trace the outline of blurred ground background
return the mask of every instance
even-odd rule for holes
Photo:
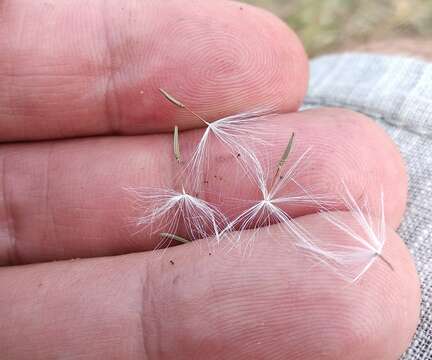
[[[266,8],[276,14],[288,23],[297,33],[301,37],[310,56],[314,56],[327,52],[351,49],[380,51],[383,45],[387,52],[424,53],[432,56],[432,0],[242,0],[249,3]]]

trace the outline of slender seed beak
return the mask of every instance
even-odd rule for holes
[[[185,105],[178,100],[176,99],[164,90],[160,88],[159,90],[164,97],[169,101],[176,106],[180,108],[185,108]]]
[[[159,90],[164,97],[173,104],[178,107],[186,110],[194,116],[200,120],[208,126],[210,126],[210,123],[208,122],[202,117],[196,113],[194,111],[164,90],[160,88]]]
[[[392,264],[382,255],[378,253],[375,255],[380,258],[392,271],[396,271],[395,270]]]
[[[174,234],[164,233],[160,233],[160,235],[162,238],[166,238],[168,239],[177,241],[181,243],[189,243],[190,241],[179,236]]]
[[[179,142],[179,133],[178,126],[175,126],[174,131],[174,139],[173,143],[174,151],[174,155],[177,162],[180,163],[181,159],[180,147]]]
[[[280,172],[287,161],[288,158],[292,150],[293,145],[295,136],[295,133],[293,132],[282,156],[278,163],[277,168],[270,187],[270,191],[274,186],[280,173]]]

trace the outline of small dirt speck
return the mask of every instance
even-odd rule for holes
[[[173,265],[175,264],[173,260],[170,260],[170,264]]]

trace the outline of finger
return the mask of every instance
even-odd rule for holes
[[[409,253],[401,240],[390,230],[383,255],[394,265],[394,272],[383,262],[376,260],[366,274],[357,283],[349,284],[305,254],[294,250],[290,236],[273,228],[259,235],[249,256],[245,257],[235,249],[228,254],[220,249],[208,255],[192,244],[168,249],[162,258],[153,254],[138,254],[121,257],[63,262],[0,269],[0,305],[2,355],[7,358],[53,359],[66,356],[73,358],[184,359],[198,358],[215,359],[326,359],[339,360],[371,359],[390,360],[397,359],[407,347],[415,330],[419,314],[419,283]],[[309,215],[298,220],[302,226],[326,236],[333,236],[330,229],[318,224],[318,215]],[[333,239],[343,245],[346,239],[340,236]],[[247,241],[248,234],[244,233],[241,240]]]
[[[61,138],[105,134],[138,134],[171,130],[174,122],[182,128],[202,126],[195,118],[168,103],[160,94],[158,88],[165,88],[199,113],[204,114],[211,120],[229,114],[245,111],[258,106],[289,112],[297,109],[305,95],[308,78],[308,64],[302,45],[290,29],[273,15],[244,4],[228,1],[113,1],[95,2],[79,1],[31,2],[20,0],[1,5],[0,26],[0,141],[8,141]]]
[[[144,210],[135,208],[131,194],[125,191],[124,187],[152,187],[175,188],[174,179],[176,166],[172,154],[172,135],[154,135],[145,137],[91,139],[65,142],[49,142],[26,145],[9,145],[2,148],[2,199],[5,204],[1,218],[3,238],[1,255],[2,263],[23,263],[80,257],[103,256],[152,249],[160,242],[159,232],[151,233],[149,229],[128,225],[131,218],[137,218]],[[342,179],[356,198],[377,199],[382,186],[385,194],[385,209],[387,221],[395,227],[399,224],[405,205],[407,182],[403,164],[398,151],[386,134],[370,120],[358,114],[343,110],[322,109],[295,114],[275,116],[267,121],[269,129],[262,137],[273,143],[271,164],[275,167],[293,131],[297,136],[289,166],[299,158],[308,147],[312,146],[309,156],[296,176],[297,182],[307,189],[317,189],[318,193],[330,195],[339,194]],[[210,156],[211,169],[202,185],[206,191],[201,195],[233,218],[250,205],[248,201],[258,197],[257,185],[246,180],[237,160],[215,143]],[[317,211],[317,205],[292,204],[282,207],[294,217]],[[194,144],[201,132],[197,130],[181,134],[182,144]],[[284,189],[287,194],[294,190],[292,185]]]

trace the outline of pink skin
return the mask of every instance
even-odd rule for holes
[[[3,263],[26,263],[82,257],[105,256],[153,249],[160,240],[158,234],[136,233],[137,228],[128,225],[128,220],[140,215],[132,205],[132,196],[124,191],[123,187],[173,187],[175,166],[172,151],[172,134],[159,134],[144,137],[108,137],[104,138],[3,145],[0,155],[6,175],[2,181],[8,194],[5,198],[10,217],[14,216],[14,236],[3,238],[0,255]],[[376,197],[382,185],[385,195],[387,220],[396,230],[404,210],[407,185],[405,171],[397,149],[384,132],[375,123],[361,115],[346,110],[321,109],[298,113],[279,115],[267,120],[269,134],[265,135],[276,146],[272,150],[270,163],[276,164],[292,131],[296,132],[296,142],[292,155],[293,160],[298,158],[309,145],[313,147],[303,171],[299,172],[296,180],[306,188],[318,188],[322,194],[336,194],[341,185],[339,180],[343,177],[356,197]],[[243,210],[238,199],[249,200],[256,197],[257,187],[245,179],[236,159],[222,151],[218,142],[211,151],[214,168],[208,175],[208,184],[203,184],[205,198],[233,218]],[[291,206],[287,209],[293,217],[318,211],[316,206]],[[181,143],[194,144],[203,130],[192,130],[182,134]]]
[[[396,359],[408,345],[419,317],[419,286],[413,263],[404,244],[392,230],[398,226],[405,207],[407,182],[403,163],[394,145],[377,125],[363,116],[341,109],[321,109],[300,113],[294,113],[305,95],[308,76],[307,60],[299,40],[281,21],[261,10],[235,2],[215,1],[73,1],[31,2],[20,0],[0,3],[0,142],[0,232],[0,263],[6,265],[85,257],[92,259],[0,268],[0,348],[5,359],[95,358],[180,359]],[[385,193],[389,237],[384,251],[395,272],[377,260],[359,284],[348,285],[330,271],[288,245],[292,242],[274,229],[259,234],[251,256],[244,258],[234,251],[227,255],[222,249],[208,256],[192,244],[168,249],[163,257],[149,253],[129,254],[154,248],[156,240],[147,234],[132,237],[124,219],[135,215],[122,186],[168,186],[172,185],[171,134],[144,134],[171,131],[174,123],[187,130],[203,125],[184,111],[171,106],[156,90],[161,86],[210,120],[263,105],[282,113],[267,121],[276,147],[270,157],[277,160],[293,130],[298,136],[293,158],[311,144],[313,148],[306,172],[299,177],[305,186],[316,185],[330,192],[338,188],[338,180],[344,176],[356,197],[375,194],[381,183]],[[234,164],[216,147],[213,151],[218,166],[214,174],[224,180],[207,184],[203,195],[212,202],[221,191],[228,196],[248,198],[257,192],[249,184],[238,189],[238,181],[231,175]],[[331,230],[317,218],[315,208],[290,208],[297,221],[328,237]],[[192,144],[203,130],[191,130],[182,134],[182,142]],[[143,135],[132,137],[106,137],[78,139],[86,135]],[[341,233],[331,235],[335,242],[345,243]],[[118,254],[125,256],[97,258]]]
[[[234,2],[209,1],[204,4],[200,1],[132,1],[121,7],[117,0],[86,2],[71,2],[66,0],[40,3],[20,0],[3,4],[0,33],[9,35],[0,37],[1,56],[0,61],[0,141],[44,139],[119,133],[124,134],[148,133],[171,130],[175,122],[183,128],[193,128],[201,123],[177,108],[168,106],[157,90],[161,87],[176,95],[198,112],[204,113],[211,119],[248,110],[257,105],[274,108],[283,112],[295,111],[301,103],[307,87],[308,69],[306,56],[299,40],[281,21],[261,10]]]
[[[408,345],[418,320],[419,284],[410,255],[400,238],[390,229],[384,256],[390,260],[397,271],[391,271],[387,265],[378,259],[358,284],[350,285],[314,260],[301,255],[290,246],[291,240],[273,229],[271,237],[266,231],[256,239],[253,252],[247,257],[234,251],[227,254],[223,249],[208,255],[193,244],[171,248],[162,258],[152,253],[131,254],[123,256],[59,262],[3,269],[0,273],[0,283],[5,290],[0,292],[0,303],[2,356],[6,359],[54,359],[68,356],[95,359],[311,359],[333,360],[396,359]],[[318,221],[315,214],[297,219],[305,226],[343,243],[344,239],[328,233],[332,230]]]

